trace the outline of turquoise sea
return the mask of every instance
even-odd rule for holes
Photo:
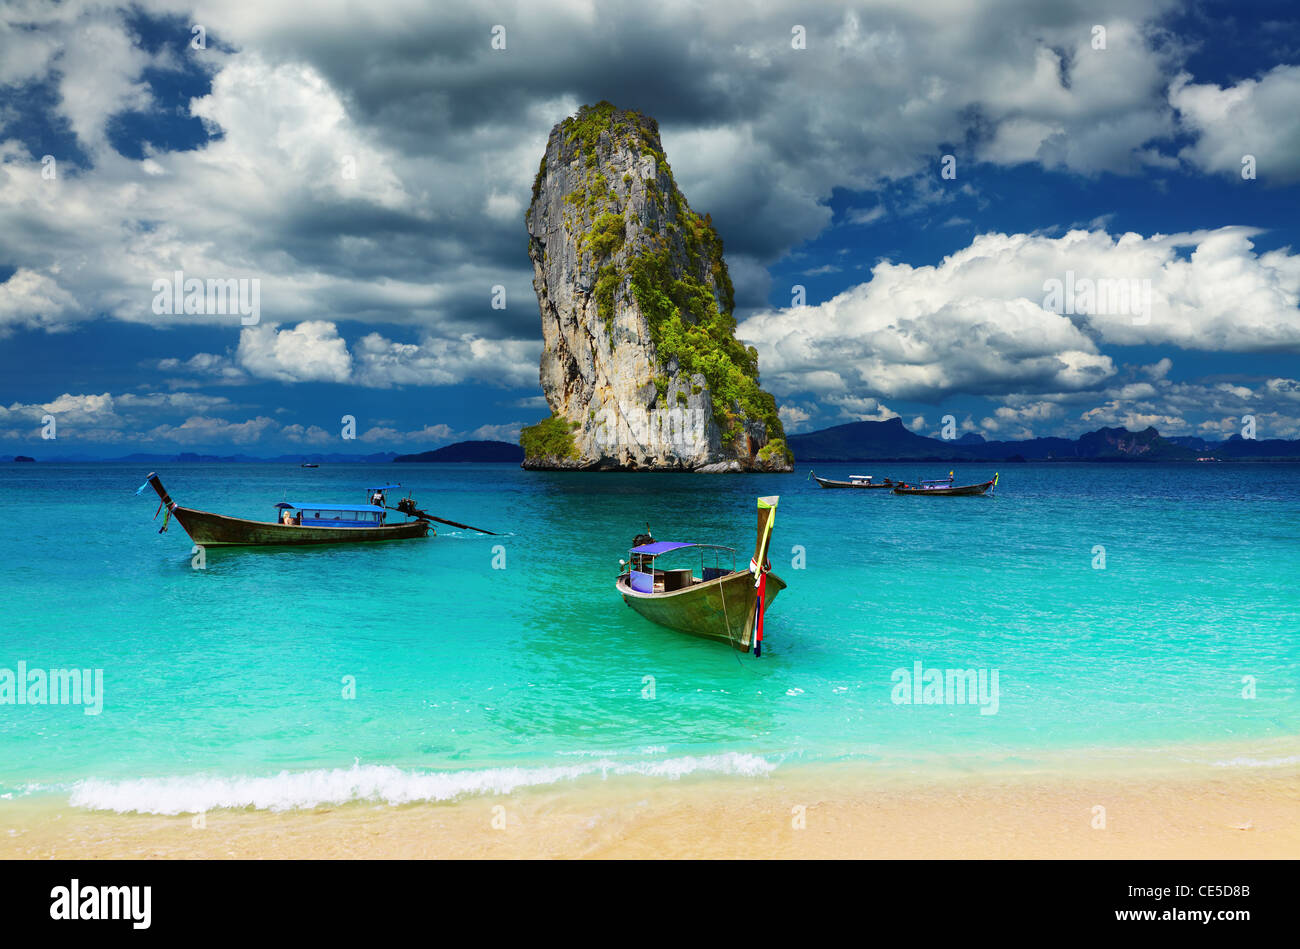
[[[1300,747],[1300,465],[1003,465],[996,497],[931,499],[822,489],[798,474],[738,476],[527,473],[509,465],[166,465],[157,470],[178,504],[269,520],[277,500],[363,501],[368,484],[399,480],[428,512],[500,531],[496,538],[439,526],[437,538],[352,547],[208,552],[204,569],[192,568],[191,542],[177,523],[159,535],[154,493],[134,494],[149,468],[129,464],[0,465],[0,573],[5,579],[0,669],[103,669],[102,713],[71,706],[0,704],[0,797],[57,796],[77,806],[174,814],[230,805],[273,809],[352,800],[438,800],[597,775],[731,774],[744,781],[807,764],[854,760],[883,774],[1183,755],[1211,767],[1266,767],[1300,760],[1285,751],[1264,757],[1231,749]],[[619,559],[648,523],[656,538],[731,544],[746,564],[754,538],[755,496],[780,495],[770,560],[789,586],[769,612],[761,659],[650,625],[625,606],[613,588]],[[897,704],[895,671],[917,664],[998,672],[997,714],[970,705]],[[950,465],[818,465],[825,476],[939,477]],[[991,477],[994,466],[956,466],[959,483]]]

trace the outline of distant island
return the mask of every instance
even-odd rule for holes
[[[1256,440],[1234,435],[1223,441],[1212,441],[1192,436],[1163,437],[1153,426],[1135,433],[1123,428],[1103,428],[1074,438],[1046,437],[1017,441],[988,441],[976,433],[967,433],[957,440],[936,439],[910,432],[898,417],[884,421],[857,421],[809,433],[787,436],[787,443],[800,463],[879,461],[917,462],[973,462],[1082,461],[1164,462],[1300,460],[1300,440],[1271,439]]]
[[[487,463],[507,463],[520,464],[524,458],[524,450],[518,445],[506,442],[485,440],[459,442],[433,450],[414,454],[400,455],[392,460],[398,463],[464,463],[468,462]]]

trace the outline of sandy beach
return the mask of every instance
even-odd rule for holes
[[[475,796],[448,803],[386,804],[361,803],[287,811],[217,810],[199,817],[126,814],[78,809],[48,798],[0,802],[0,858],[633,858],[1300,858],[1300,766],[1229,772],[1085,777],[1075,774],[965,775],[919,781],[873,780],[852,765],[799,768],[764,779],[712,778],[669,782],[638,777],[588,779],[500,796]]]

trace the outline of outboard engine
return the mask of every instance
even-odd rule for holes
[[[397,506],[398,511],[411,516],[416,516],[416,509],[414,500],[410,497],[399,499]]]
[[[648,532],[636,535],[633,542],[632,546],[637,547],[649,544],[654,543],[654,539]]]

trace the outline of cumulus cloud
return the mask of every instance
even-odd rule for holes
[[[185,360],[173,357],[158,360],[151,365],[164,372],[177,374],[164,379],[164,383],[174,389],[206,385],[242,385],[251,382],[250,375],[235,365],[229,355],[198,353]]]
[[[87,314],[72,294],[47,275],[23,267],[17,269],[8,280],[0,284],[0,336],[16,327],[37,328],[49,330],[69,330],[72,324],[86,318]]]
[[[357,370],[356,381],[362,385],[380,388],[401,385],[441,385],[471,379],[499,385],[522,386],[537,383],[541,345],[539,340],[491,340],[467,334],[455,339],[429,337],[419,344],[400,343],[385,338],[377,333],[370,333],[356,343]]]
[[[1183,125],[1195,134],[1195,140],[1179,152],[1181,157],[1203,170],[1241,176],[1243,156],[1254,155],[1258,180],[1268,183],[1289,183],[1300,179],[1300,66],[1278,65],[1258,79],[1248,79],[1228,87],[1193,82],[1190,74],[1182,73],[1171,86],[1168,100],[1177,109]]]
[[[813,413],[795,404],[787,404],[779,407],[778,414],[787,433],[793,433],[799,431],[804,423],[811,419]]]
[[[232,422],[220,418],[195,416],[187,419],[179,425],[163,424],[145,433],[143,437],[145,441],[167,441],[182,445],[202,445],[232,443],[238,445],[246,445],[258,442],[266,432],[275,430],[278,426],[274,420],[263,415],[240,422]]]
[[[351,377],[352,359],[345,342],[334,324],[326,321],[306,321],[290,329],[279,330],[273,325],[248,326],[241,331],[236,359],[240,366],[254,376],[286,382],[320,381],[329,382],[347,382]]]
[[[855,11],[778,2],[741,16],[703,15],[695,4],[537,5],[512,11],[507,52],[493,50],[483,19],[474,10],[398,2],[360,18],[346,0],[315,3],[307,23],[299,10],[271,4],[146,0],[133,10],[208,24],[209,49],[146,53],[135,43],[122,9],[98,3],[28,4],[23,25],[0,34],[6,55],[0,82],[60,78],[62,114],[92,155],[94,165],[54,183],[42,182],[30,160],[5,159],[0,217],[22,241],[0,238],[0,250],[77,301],[77,309],[155,323],[147,287],[177,269],[198,277],[259,277],[268,320],[352,319],[417,325],[427,335],[455,341],[465,333],[523,340],[537,336],[528,262],[520,250],[520,214],[550,126],[584,102],[606,97],[657,115],[679,181],[695,207],[712,212],[728,245],[743,307],[760,302],[767,264],[828,225],[833,188],[866,189],[930,172],[942,142],[972,142],[961,156],[1008,164],[1029,160],[1084,173],[1135,170],[1153,139],[1170,131],[1173,110],[1165,94],[1178,48],[1161,40],[1154,25],[1169,5],[1159,0],[1067,4],[1046,20],[1030,0],[1006,0],[993,15],[975,7],[882,6],[866,18]],[[193,151],[157,151],[136,162],[102,146],[105,123],[124,110],[147,105],[146,67],[161,64],[211,72],[212,90],[189,105],[214,137]],[[486,313],[482,303],[497,282],[523,305]],[[25,304],[14,288],[14,322],[57,311],[37,299]],[[1107,50],[1090,48],[1095,22],[1108,24]],[[790,23],[807,28],[808,49],[791,48]],[[863,101],[897,103],[894,108],[861,110]],[[694,42],[682,43],[682,23],[690,20]]]
[[[1152,378],[1147,366],[1123,367],[1126,376],[1096,390],[1067,392],[1008,394],[993,414],[981,420],[979,427],[990,437],[1002,439],[1052,435],[1070,436],[1102,426],[1142,429],[1152,425],[1165,435],[1201,435],[1208,438],[1223,438],[1241,429],[1243,415],[1255,416],[1259,438],[1295,438],[1300,436],[1300,417],[1295,408],[1300,399],[1300,382],[1290,378],[1257,379],[1239,383],[1217,380],[1172,381],[1163,375]]]
[[[1116,366],[1098,344],[1168,344],[1190,349],[1260,351],[1300,349],[1300,257],[1285,250],[1254,254],[1251,229],[1230,227],[1214,231],[1146,237],[1131,233],[1113,237],[1104,231],[1073,231],[1056,238],[1038,234],[984,234],[937,265],[916,267],[884,262],[873,267],[871,279],[819,305],[761,312],[740,324],[739,335],[759,348],[766,382],[778,393],[814,392],[826,396],[849,394],[936,400],[956,391],[987,394],[1095,389],[1115,374]],[[1049,280],[1077,288],[1085,281],[1149,281],[1150,299],[1123,312],[1096,293],[1086,313],[1050,308]]]
[[[487,424],[469,431],[458,430],[446,424],[427,425],[417,430],[401,430],[392,426],[377,426],[368,430],[359,437],[364,442],[391,445],[400,444],[434,446],[457,440],[492,440],[517,442],[522,421],[499,424]]]
[[[167,327],[214,324],[230,328],[231,350],[157,361],[172,385],[326,381],[380,388],[479,381],[529,387],[537,382],[537,316],[519,217],[550,127],[582,103],[604,98],[656,115],[677,178],[693,205],[719,223],[742,310],[757,310],[740,333],[760,346],[766,383],[779,394],[817,393],[842,417],[893,417],[880,398],[934,399],[956,391],[1031,398],[1092,392],[1091,410],[1120,374],[1104,346],[1149,344],[1242,351],[1292,351],[1296,345],[1297,257],[1284,249],[1256,255],[1246,227],[1171,236],[1109,235],[1103,225],[1061,236],[987,234],[935,266],[876,263],[870,281],[802,312],[767,310],[768,265],[828,226],[835,189],[879,193],[844,215],[849,226],[876,225],[900,208],[881,197],[886,184],[921,208],[950,202],[954,189],[937,183],[933,167],[944,150],[955,153],[962,177],[969,161],[1036,165],[1088,176],[1172,167],[1176,141],[1184,169],[1235,173],[1243,151],[1257,154],[1261,179],[1296,180],[1296,67],[1284,66],[1224,88],[1181,73],[1186,49],[1159,28],[1167,0],[1065,2],[1046,17],[1032,0],[1000,0],[995,6],[882,4],[869,13],[776,1],[739,16],[690,4],[532,4],[509,11],[509,51],[495,51],[479,11],[400,0],[358,14],[349,0],[323,0],[310,11],[259,2],[143,0],[129,8],[90,0],[28,2],[0,20],[0,84],[8,91],[44,82],[84,156],[61,161],[58,179],[41,178],[39,141],[0,116],[0,260],[15,270],[0,286],[0,329],[62,330],[99,315]],[[211,77],[211,90],[187,105],[211,138],[184,152],[144,145],[139,160],[115,152],[105,132],[126,109],[155,110],[149,68],[196,70]],[[190,278],[258,278],[265,324],[241,329],[230,317],[152,313],[152,281],[180,271]],[[1082,276],[1152,280],[1151,320],[1135,324],[1130,314],[1056,313],[1043,305],[1043,282],[1073,269]],[[135,16],[169,16],[179,39],[148,53],[129,27]],[[188,22],[208,25],[209,49],[188,49]],[[507,287],[507,309],[487,308],[493,285]],[[791,48],[790,24],[806,26],[808,49]],[[1106,49],[1093,49],[1093,24],[1107,24]],[[185,438],[215,417],[197,408]],[[339,325],[380,327],[345,341]],[[1158,362],[1145,373],[1154,384],[1168,376]],[[851,264],[812,262],[809,272]]]
[[[350,347],[335,324],[328,321],[307,321],[285,329],[268,323],[242,329],[234,356],[200,352],[187,359],[167,358],[154,362],[159,369],[185,377],[168,380],[176,388],[200,381],[206,384],[242,384],[256,378],[285,382],[333,382],[375,388],[448,385],[471,380],[504,387],[526,386],[536,383],[541,343],[537,341],[488,339],[465,333],[454,340],[430,336],[418,343],[396,342],[377,333],[365,334]]]
[[[0,406],[0,437],[51,448],[63,443],[88,444],[201,446],[242,445],[330,447],[347,450],[338,433],[315,425],[284,423],[262,414],[241,419],[228,417],[241,407],[223,397],[190,392],[104,394],[64,394],[45,403],[14,403]],[[388,423],[374,426],[357,436],[359,442],[381,449],[402,446],[432,446],[463,439],[517,441],[522,422],[507,422],[463,430],[444,423],[431,423],[415,429],[402,429]],[[55,418],[56,442],[50,443],[40,437],[47,415]]]
[[[74,1],[65,4],[27,3],[8,10],[0,26],[0,85],[17,85],[53,76],[57,93],[57,109],[86,151],[98,152],[108,147],[104,135],[109,118],[123,111],[148,107],[152,100],[147,83],[142,81],[143,70],[158,60],[140,48],[126,22],[127,7]]]
[[[47,402],[39,403],[12,403],[7,406],[0,405],[0,425],[4,436],[20,440],[38,439],[47,416],[54,418],[56,440],[109,443],[125,439],[147,437],[144,433],[152,427],[160,416],[196,412],[209,412],[231,408],[232,404],[224,397],[189,392],[103,394],[79,394],[65,393]]]

